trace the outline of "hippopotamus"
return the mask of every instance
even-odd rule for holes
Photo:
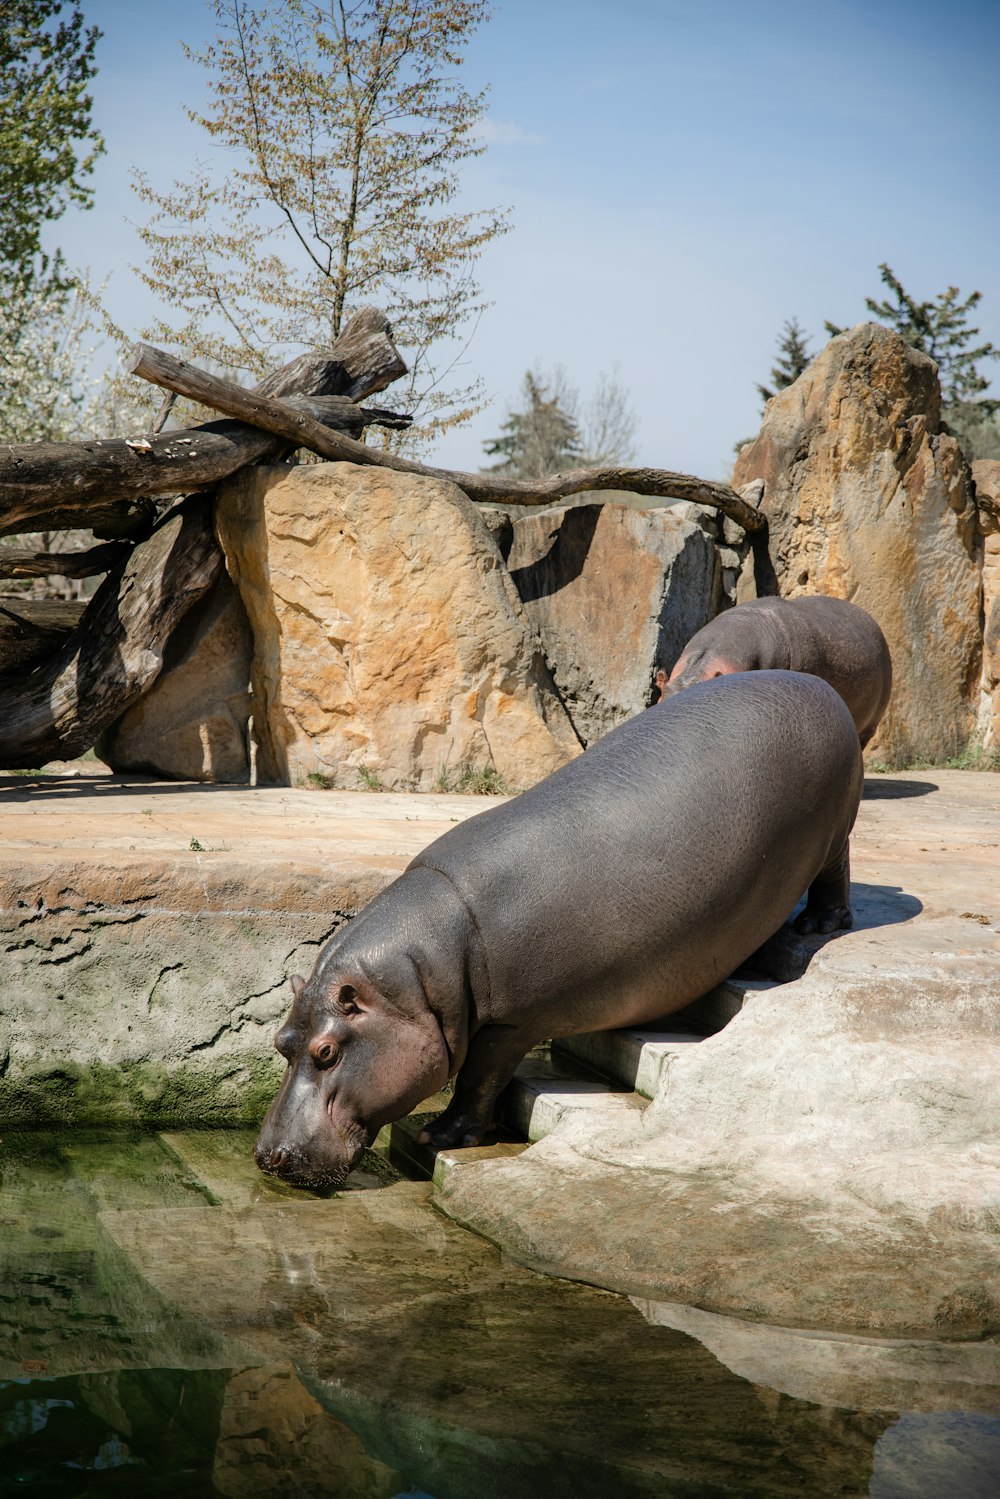
[[[526,1053],[543,1039],[649,1022],[688,1004],[725,978],[786,921],[803,892],[809,892],[798,930],[828,933],[850,926],[848,844],[864,779],[858,735],[840,695],[816,676],[764,670],[708,680],[628,721],[531,789],[454,827],[414,858],[403,873],[324,945],[309,981],[294,977],[292,1009],[274,1039],[288,1069],[254,1147],[258,1166],[299,1186],[325,1190],[341,1184],[383,1125],[405,1115],[454,1078],[453,1097],[425,1134],[436,1147],[472,1145],[488,1130],[499,1094]]]
[[[871,739],[889,701],[892,677],[891,657],[884,635],[875,620],[865,610],[845,600],[824,596],[794,598],[757,598],[722,613],[697,632],[687,644],[668,678],[662,670],[655,675],[661,698],[715,676],[765,669],[781,669],[818,675],[831,684],[845,701],[854,719],[863,748]]]

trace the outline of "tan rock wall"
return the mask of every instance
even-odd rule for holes
[[[223,487],[217,507],[218,534],[251,622],[255,641],[252,680],[259,776],[300,786],[317,774],[357,787],[362,772],[387,786],[432,789],[441,774],[467,767],[496,770],[511,787],[531,784],[570,759],[580,748],[510,578],[482,518],[462,493],[450,484],[345,463],[249,470]]]
[[[782,596],[824,593],[853,600],[874,615],[890,643],[894,672],[893,696],[868,756],[897,766],[920,759],[937,762],[961,752],[974,733],[981,661],[981,541],[968,466],[956,440],[940,431],[940,397],[935,364],[878,324],[864,324],[832,340],[799,379],[769,402],[759,437],[741,450],[733,475],[734,486],[764,479],[763,509],[770,522],[770,552]]]
[[[983,748],[988,752],[1000,750],[1000,461],[982,460],[972,463],[971,468],[978,503],[980,532],[983,538],[983,616],[984,622],[980,717],[980,727]]]
[[[594,504],[523,513],[513,517],[507,562],[529,619],[537,628],[559,691],[584,742],[590,744],[620,723],[644,710],[654,698],[653,679],[658,666],[669,672],[688,639],[718,612],[723,603],[722,573],[714,521],[698,522],[696,507],[687,505],[642,509],[616,504]]]

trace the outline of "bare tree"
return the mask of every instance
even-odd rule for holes
[[[308,0],[209,0],[221,28],[215,43],[188,55],[210,73],[210,108],[188,114],[225,153],[167,191],[138,173],[136,191],[154,211],[142,234],[150,259],[139,274],[172,308],[146,335],[181,345],[189,356],[258,380],[295,346],[324,347],[339,335],[350,309],[376,300],[387,310],[411,368],[406,399],[418,413],[423,438],[472,415],[483,402],[478,383],[450,389],[451,371],[485,303],[472,273],[482,247],[507,227],[502,210],[452,210],[462,164],[486,149],[477,127],[485,110],[484,94],[465,91],[458,74],[469,37],[489,15],[486,0],[338,0],[323,6]]]

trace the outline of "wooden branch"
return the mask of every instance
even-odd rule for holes
[[[53,553],[21,551],[0,547],[0,577],[17,578],[56,576],[71,578],[83,578],[105,573],[125,559],[131,549],[127,544],[111,542],[104,545],[74,552]]]
[[[728,486],[690,476],[652,468],[598,468],[573,470],[538,481],[504,480],[487,475],[437,469],[369,447],[325,428],[304,412],[296,412],[289,402],[276,400],[210,374],[142,342],[133,348],[128,371],[156,384],[286,438],[290,443],[308,448],[334,461],[347,461],[447,480],[464,490],[471,500],[510,505],[541,505],[571,494],[592,490],[619,490],[682,501],[691,501],[723,511],[750,532],[762,529],[765,518]]]
[[[305,353],[264,379],[256,388],[259,394],[274,397],[282,397],[292,392],[305,396],[340,395],[355,403],[384,389],[408,371],[393,342],[391,326],[385,314],[374,307],[365,307],[354,314],[327,354]]]
[[[206,490],[247,464],[274,461],[288,448],[288,441],[277,441],[271,433],[235,421],[221,421],[156,437],[45,444],[10,444],[0,446],[0,535],[94,526],[95,515],[106,518],[109,502],[133,501],[154,495],[170,495]],[[410,418],[358,406],[341,396],[314,398],[288,396],[284,404],[310,419],[358,436],[370,424],[407,425]]]
[[[227,420],[161,435],[55,444],[0,444],[0,536],[27,531],[65,529],[91,525],[91,515],[113,504],[154,495],[172,495],[205,490],[247,464],[278,460],[289,444],[261,430]],[[278,393],[298,410],[357,439],[370,424],[407,425],[410,418],[356,405],[357,401],[380,390],[407,369],[392,342],[388,320],[376,309],[363,309],[353,317],[326,355],[302,354],[262,382],[262,389]]]
[[[29,670],[40,661],[58,650],[78,623],[85,606],[82,601],[71,600],[35,599],[28,596],[0,596],[0,672],[16,669]]]
[[[224,564],[213,535],[210,503],[198,498],[176,508],[162,521],[148,541],[139,546],[105,580],[61,649],[32,670],[7,671],[0,676],[0,769],[36,768],[55,758],[70,758],[89,748],[101,733],[152,685],[162,666],[163,650],[177,623],[216,581]]]

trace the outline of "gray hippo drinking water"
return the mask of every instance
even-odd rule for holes
[[[656,673],[662,698],[719,675],[765,669],[779,669],[815,674],[831,684],[847,704],[864,747],[872,737],[889,701],[892,677],[890,652],[880,627],[866,611],[847,601],[821,595],[793,599],[757,598],[718,615],[689,640],[668,679],[663,671]]]
[[[630,720],[528,792],[462,823],[429,845],[392,884],[326,944],[307,983],[293,978],[294,1003],[274,1042],[289,1066],[254,1148],[259,1167],[303,1187],[322,1189],[340,1185],[384,1123],[399,1119],[454,1077],[453,1100],[426,1132],[438,1147],[476,1144],[490,1125],[497,1097],[526,1053],[542,1039],[648,1022],[684,1006],[726,977],[784,923],[805,890],[809,899],[797,922],[799,930],[827,932],[850,926],[848,844],[864,781],[858,735],[842,698],[817,676],[765,671],[709,680]]]

